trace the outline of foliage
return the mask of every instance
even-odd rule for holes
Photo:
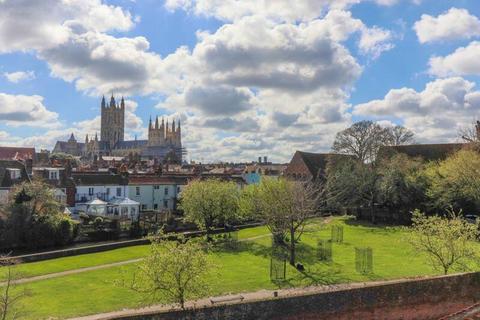
[[[57,161],[63,164],[68,160],[69,162],[70,160],[71,165],[75,167],[79,165],[79,161],[73,156],[69,154],[60,152],[56,153],[52,153],[49,157],[50,161],[55,162],[53,161]]]
[[[419,253],[426,254],[432,267],[442,271],[445,275],[451,270],[464,271],[469,269],[469,263],[479,258],[473,244],[478,234],[477,226],[466,221],[460,215],[453,210],[449,210],[446,217],[441,217],[437,215],[428,217],[417,209],[413,214],[413,223],[412,230],[408,239],[415,250]]]
[[[443,161],[429,164],[426,169],[425,174],[429,184],[427,191],[427,195],[430,199],[431,207],[438,210],[444,210],[450,206],[457,210],[461,208],[465,210],[477,210],[480,206],[480,153],[474,150],[460,150]]]
[[[299,239],[303,232],[307,218],[313,215],[316,211],[321,190],[311,183],[296,182],[284,179],[263,178],[260,184],[254,187],[246,188],[240,197],[239,205],[240,211],[245,215],[251,216],[264,222],[272,234],[275,242],[281,244],[288,235],[290,244],[290,264],[295,265],[295,244]]]
[[[378,184],[379,200],[383,205],[392,209],[399,210],[407,212],[424,205],[426,200],[425,195],[427,186],[427,182],[423,171],[425,166],[421,160],[416,158],[411,158],[403,154],[397,154],[390,158],[381,160],[379,167],[381,177]]]
[[[126,282],[122,280],[121,284],[150,298],[152,302],[161,299],[166,302],[178,303],[183,309],[187,299],[192,299],[204,296],[209,292],[209,284],[205,277],[211,272],[214,266],[209,259],[205,250],[205,245],[197,241],[191,240],[187,241],[181,237],[176,241],[163,240],[160,236],[153,239],[149,255],[139,264],[135,272],[131,281]]]
[[[184,211],[186,220],[194,223],[201,229],[206,230],[208,239],[209,239],[213,228],[217,225],[225,224],[239,218],[238,213],[238,203],[239,191],[235,183],[231,182],[225,182],[214,179],[196,180],[189,183],[181,193],[180,208]]]
[[[73,241],[78,232],[78,225],[67,215],[63,214],[61,205],[56,201],[53,190],[47,185],[40,181],[35,181],[16,186],[9,194],[8,204],[4,214],[0,219],[2,220],[0,234],[0,247],[16,247],[39,248],[67,244]]]

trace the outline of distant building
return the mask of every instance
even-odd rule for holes
[[[73,181],[71,178],[71,168],[55,167],[33,167],[33,179],[40,179],[47,184],[53,189],[56,200],[62,204],[66,206],[71,207],[75,206],[75,186]]]
[[[35,160],[36,152],[35,153],[35,148],[25,147],[0,147],[0,160],[17,160],[24,161],[29,159],[31,160]]]
[[[290,179],[297,180],[302,180],[306,181],[315,180],[323,176],[329,159],[332,157],[339,156],[335,154],[325,153],[311,153],[299,151],[296,151],[292,159],[284,172],[284,176]]]
[[[65,153],[90,159],[94,159],[103,156],[125,157],[135,155],[137,155],[144,159],[154,159],[161,162],[165,160],[172,162],[181,163],[183,154],[180,122],[176,123],[173,119],[171,125],[162,118],[161,122],[156,118],[154,124],[150,118],[148,130],[148,140],[124,140],[125,116],[125,102],[122,97],[120,104],[117,104],[113,95],[108,106],[103,96],[101,106],[101,126],[100,139],[96,133],[94,137],[86,136],[85,142],[78,142],[72,132],[68,141],[57,141],[52,153]]]
[[[378,156],[380,158],[390,157],[394,155],[399,153],[404,154],[410,157],[419,157],[427,161],[432,161],[443,160],[452,154],[458,151],[464,147],[469,144],[461,143],[447,143],[443,144],[415,144],[411,145],[389,146],[384,146],[379,149]]]
[[[284,172],[288,165],[280,164],[276,164],[254,163],[256,164],[247,165],[244,170],[242,176],[247,184],[260,184],[262,177],[278,178],[278,177],[282,176]]]
[[[31,181],[28,173],[25,164],[19,161],[15,160],[0,160],[0,204],[6,204],[10,190],[16,185],[25,182]]]

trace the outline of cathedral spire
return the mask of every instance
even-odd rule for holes
[[[106,104],[105,100],[105,96],[103,94],[102,96],[101,107],[104,108],[105,108]]]
[[[173,119],[172,124],[172,132],[175,132],[175,119]]]
[[[155,122],[155,129],[159,129],[159,124],[158,117],[157,115]]]
[[[86,144],[88,144],[88,134],[86,134],[85,143]]]
[[[149,130],[152,130],[152,119],[150,115],[149,124]]]
[[[113,93],[112,93],[110,101],[110,106],[111,108],[115,108],[116,104],[115,99],[113,95]]]
[[[95,141],[98,141],[97,131],[95,134]]]

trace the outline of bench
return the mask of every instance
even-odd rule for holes
[[[231,302],[240,301],[240,302],[244,300],[244,297],[241,295],[230,295],[232,296],[227,296],[210,298],[210,301],[212,305],[220,303],[226,303]]]

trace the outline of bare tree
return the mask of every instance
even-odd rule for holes
[[[472,143],[479,142],[480,140],[480,121],[475,121],[472,125],[468,127],[462,128],[459,131],[459,135],[464,141],[468,143]]]
[[[9,256],[0,256],[0,320],[15,319],[19,319],[20,315],[19,310],[17,306],[21,299],[22,299],[28,295],[27,289],[20,290],[16,290],[17,285],[16,281],[20,275],[16,272],[15,267],[17,261]]]
[[[410,130],[402,126],[398,125],[387,129],[389,130],[390,138],[389,144],[395,146],[410,144],[414,143],[414,133]]]
[[[391,139],[391,135],[388,129],[383,127],[376,123],[371,121],[362,121],[355,123],[350,127],[342,131],[338,132],[333,143],[332,150],[337,153],[353,155],[362,162],[373,162],[380,147],[386,145],[390,144]]]

